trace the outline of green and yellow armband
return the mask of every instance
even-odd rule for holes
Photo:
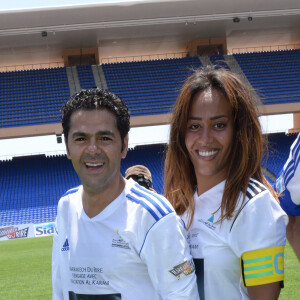
[[[241,272],[244,284],[245,287],[252,286],[261,285],[274,282],[283,281],[284,277],[284,246],[277,246],[279,247],[274,247],[251,251],[243,253],[241,259]]]

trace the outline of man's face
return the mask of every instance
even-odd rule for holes
[[[68,157],[72,162],[73,166],[81,181],[86,192],[95,193],[100,193],[108,189],[113,188],[120,178],[120,163],[121,159],[126,157],[128,142],[128,134],[124,140],[124,144],[123,148],[119,131],[117,130],[116,117],[112,113],[105,109],[103,110],[78,110],[73,113],[70,120],[70,131],[66,142]]]

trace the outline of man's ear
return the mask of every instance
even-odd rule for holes
[[[67,158],[70,159],[71,159],[69,152],[68,143],[68,142],[65,136],[64,137],[64,141],[66,149],[67,154]]]
[[[121,154],[122,154],[121,156],[123,160],[125,157],[126,157],[128,149],[128,144],[129,138],[128,133],[124,138],[122,148]]]

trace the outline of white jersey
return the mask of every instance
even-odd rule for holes
[[[176,300],[199,299],[193,262],[186,239],[186,234],[182,220],[177,216],[169,202],[164,197],[141,187],[130,178],[121,194],[99,214],[91,219],[85,213],[82,206],[82,186],[69,191],[59,200],[57,218],[57,234],[54,235],[52,265],[53,300],[81,299],[130,300],[154,300],[165,299]]]
[[[250,251],[272,247],[285,245],[286,239],[286,226],[288,219],[286,215],[280,206],[265,187],[257,181],[251,179],[249,184],[245,201],[242,209],[239,214],[235,213],[233,217],[229,220],[225,219],[222,224],[217,222],[220,216],[220,205],[224,189],[225,181],[220,183],[211,189],[199,196],[195,193],[194,197],[195,205],[195,212],[193,221],[188,233],[188,240],[196,268],[199,292],[201,300],[206,300],[227,299],[234,300],[249,299],[246,287],[244,287],[241,274],[240,259],[243,253]],[[187,214],[182,216],[187,222]]]
[[[280,175],[276,181],[276,188],[277,192],[281,194],[280,197],[280,202],[282,207],[288,214],[293,216],[300,215],[300,133],[290,148],[290,152],[288,160],[286,162]]]

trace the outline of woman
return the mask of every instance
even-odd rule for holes
[[[262,134],[253,99],[249,90],[232,72],[221,69],[208,69],[206,70],[196,70],[184,83],[175,105],[171,121],[170,140],[165,163],[165,194],[186,223],[188,230],[188,239],[197,270],[198,284],[201,299],[209,300],[230,299],[262,299],[266,300],[278,298],[283,279],[283,253],[286,237],[287,216],[279,206],[277,196],[263,175],[261,165],[263,146]]]

